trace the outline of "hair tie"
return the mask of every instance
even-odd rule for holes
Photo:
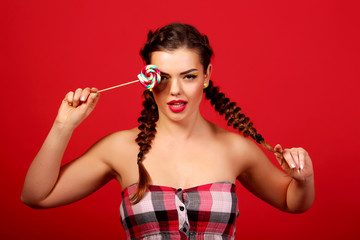
[[[141,152],[139,152],[137,156],[137,164],[141,163],[139,162],[142,161],[143,157],[143,153]]]
[[[261,144],[261,141],[264,141],[264,139],[261,134],[256,134],[254,140],[255,138],[255,141],[259,144]]]

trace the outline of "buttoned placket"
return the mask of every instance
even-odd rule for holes
[[[186,204],[186,192],[182,189],[180,188],[176,190],[176,193],[177,197],[175,202],[176,204],[179,222],[179,231],[186,235],[188,239],[189,237],[189,224],[187,211]]]

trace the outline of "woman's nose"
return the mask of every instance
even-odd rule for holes
[[[179,79],[172,79],[170,82],[170,94],[173,95],[179,95],[181,92],[181,84]]]

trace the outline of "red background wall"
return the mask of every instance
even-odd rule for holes
[[[0,239],[122,239],[124,235],[119,219],[120,188],[116,182],[112,182],[88,198],[65,207],[46,210],[32,210],[20,202],[21,189],[27,168],[43,142],[57,113],[57,109],[65,93],[78,87],[95,86],[100,89],[136,79],[142,65],[138,52],[146,38],[147,31],[174,21],[189,23],[208,35],[215,52],[213,79],[232,100],[237,101],[247,115],[251,117],[259,132],[273,145],[280,143],[286,147],[304,147],[310,154],[314,163],[317,196],[314,205],[308,212],[298,215],[283,213],[256,198],[238,184],[240,215],[237,224],[237,239],[320,239],[359,239],[358,218],[360,213],[359,172],[359,60],[359,43],[358,6],[350,1],[289,1],[285,0],[263,1],[148,1],[6,1],[0,4],[1,33],[0,44],[1,113],[0,122],[1,131],[0,206]],[[111,132],[135,126],[140,109],[142,88],[137,84],[104,93],[95,111],[75,132],[65,155],[65,162],[77,157],[99,138]],[[224,127],[224,121],[213,112],[207,103],[203,103],[201,111],[213,121]]]

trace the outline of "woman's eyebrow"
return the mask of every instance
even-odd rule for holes
[[[160,72],[161,75],[170,75],[168,73]]]
[[[186,71],[180,73],[180,75],[184,75],[194,71],[198,71],[198,69],[197,69],[193,68],[195,69],[190,69]],[[168,73],[162,72],[161,71],[161,75],[170,75]]]
[[[196,69],[191,69],[186,71],[185,71],[181,73],[180,74],[180,75],[184,75],[194,71],[199,71]]]

